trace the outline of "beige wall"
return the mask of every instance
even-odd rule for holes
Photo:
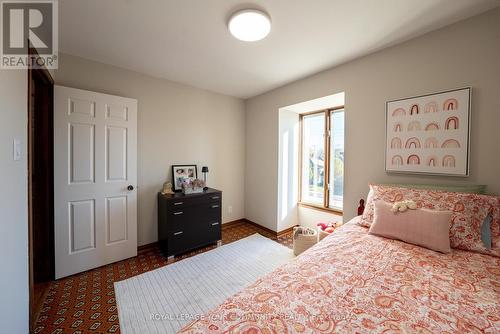
[[[278,221],[276,231],[282,231],[292,226],[299,225],[297,212],[298,190],[298,165],[299,159],[298,155],[299,149],[299,114],[297,113],[285,110],[280,110],[279,113],[278,166]]]
[[[2,333],[28,333],[29,317],[28,261],[27,172],[27,76],[26,70],[0,70],[0,91],[2,95],[0,99],[0,183],[2,187],[0,194],[0,234],[2,238],[0,245],[0,263],[2,270],[0,277],[0,325]],[[13,139],[21,140],[22,147],[22,158],[18,161],[13,160]]]
[[[246,101],[246,171],[245,178],[246,218],[276,231],[278,224],[278,135],[279,131],[278,112],[280,107],[344,91],[346,109],[345,174],[344,221],[355,216],[359,198],[366,197],[369,182],[458,183],[466,182],[487,184],[489,192],[500,193],[499,167],[500,163],[500,132],[498,128],[500,120],[500,8],[404,43],[345,64],[293,83]],[[473,86],[472,109],[471,157],[470,178],[433,177],[386,174],[384,169],[385,135],[384,107],[386,101],[397,98],[434,92],[468,85]]]
[[[343,222],[343,217],[337,214],[313,209],[306,207],[299,207],[297,211],[298,211],[298,220],[302,226],[307,226],[312,228],[316,228],[318,223],[323,222],[323,223],[338,222]]]
[[[156,195],[165,180],[171,180],[171,165],[193,163],[198,165],[198,172],[201,179],[201,166],[209,166],[208,185],[223,190],[223,222],[244,218],[244,150],[245,146],[244,105],[242,100],[179,84],[111,66],[64,54],[60,54],[59,68],[55,74],[56,84],[138,99],[138,237],[139,245],[150,243],[157,240],[157,212]],[[228,206],[232,206],[232,213],[228,212]]]

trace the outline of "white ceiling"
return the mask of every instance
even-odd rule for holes
[[[252,97],[298,79],[477,14],[500,5],[500,0],[257,0],[251,1],[217,0],[59,0],[60,50],[67,53],[221,93],[242,98]],[[271,16],[272,28],[270,35],[262,41],[247,43],[236,40],[227,31],[226,24],[230,14],[237,10],[250,7],[263,9]]]

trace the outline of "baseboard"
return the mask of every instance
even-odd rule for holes
[[[246,219],[242,218],[244,219],[239,219],[232,221],[227,222],[222,224],[222,228],[223,230],[236,225],[246,223]]]
[[[150,248],[153,248],[158,246],[158,241],[157,241],[155,242],[154,242],[147,244],[139,246],[138,247],[138,252],[144,251]]]
[[[276,231],[270,229],[259,224],[249,220],[245,218],[244,218],[242,219],[241,219],[223,224],[222,227],[224,228],[225,225],[228,225],[228,227],[233,226],[236,224],[242,223],[246,223],[252,225],[256,227],[264,230],[272,235],[276,237],[279,237],[283,235],[291,232],[295,226],[290,227],[281,231],[276,232]]]
[[[246,222],[245,223],[252,225],[256,227],[264,230],[272,235],[278,237],[277,232],[270,229],[261,225],[247,219],[242,219]]]
[[[295,225],[281,231],[277,232],[277,236],[279,237],[285,234],[291,233],[295,227],[299,226],[300,225]]]

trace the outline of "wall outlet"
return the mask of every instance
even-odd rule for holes
[[[228,214],[232,214],[233,211],[233,207],[232,206],[228,206],[227,209]]]

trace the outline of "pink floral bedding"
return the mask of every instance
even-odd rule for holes
[[[248,334],[269,333],[487,333],[500,333],[500,258],[467,251],[453,250],[448,254],[442,254],[421,247],[367,234],[366,228],[351,223],[343,226],[330,236],[289,263],[282,266],[232,297],[200,319],[184,327],[179,333],[244,333]]]
[[[374,217],[374,202],[380,200],[391,203],[406,199],[410,199],[416,202],[418,208],[424,208],[432,210],[448,210],[453,211],[450,232],[450,239],[451,247],[464,250],[469,250],[491,255],[500,256],[500,197],[497,196],[452,192],[405,188],[383,185],[370,185],[370,190],[367,200],[367,204],[359,224],[363,226],[370,227]],[[492,249],[487,249],[481,239],[481,227],[485,218],[490,213],[493,219],[491,226]]]

